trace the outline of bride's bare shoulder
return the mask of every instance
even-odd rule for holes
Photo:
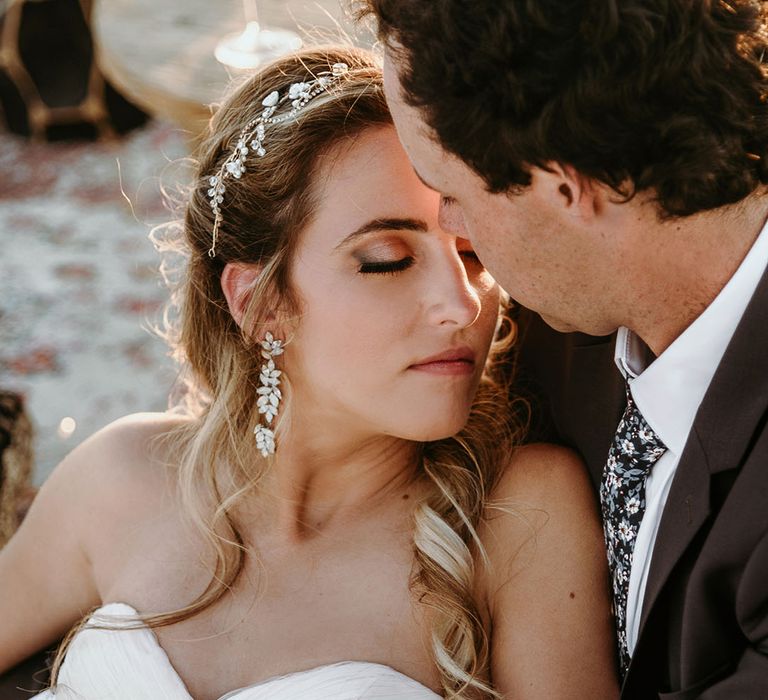
[[[591,503],[594,497],[585,465],[576,452],[564,447],[547,443],[536,443],[518,447],[512,454],[492,494],[493,499],[510,499],[529,502],[538,506],[556,506],[559,500],[564,498],[571,502],[575,499],[585,499]]]
[[[613,671],[613,641],[609,599],[607,564],[597,502],[585,465],[573,451],[551,445],[531,445],[517,449],[490,498],[487,516],[479,533],[488,557],[477,584],[493,630],[491,672],[498,689],[506,696],[566,697],[613,698],[618,696]],[[573,639],[579,639],[579,654],[574,654]]]
[[[41,492],[57,492],[59,499],[69,502],[73,508],[118,508],[127,502],[145,499],[169,483],[174,469],[174,443],[171,437],[190,420],[170,413],[140,413],[126,416],[109,424],[88,438],[70,452],[54,470],[43,485]]]
[[[134,467],[151,466],[168,461],[172,457],[165,452],[173,442],[171,438],[186,426],[192,425],[192,418],[169,412],[147,412],[127,415],[114,421],[95,433],[81,444],[73,453],[79,452],[78,459],[93,458],[103,465],[103,459],[106,455],[115,459],[115,463]]]
[[[76,601],[65,608],[73,621],[78,604],[84,609],[98,602],[100,596],[112,580],[122,561],[128,561],[130,553],[158,541],[158,532],[168,531],[167,523],[176,520],[179,510],[176,497],[174,453],[171,440],[162,440],[184,425],[184,419],[168,414],[138,414],[123,418],[110,424],[81,443],[56,467],[44,482],[18,532],[4,552],[6,565],[27,571],[32,579],[39,575],[37,561],[43,562],[45,567],[56,561],[57,579],[65,590],[62,597]]]
[[[99,471],[110,471],[112,476],[116,476],[115,471],[126,469],[130,472],[154,471],[160,466],[169,464],[173,459],[171,452],[174,443],[172,439],[181,429],[191,423],[190,418],[167,412],[162,413],[139,413],[128,415],[114,421],[95,433],[84,441],[69,454],[62,464],[75,463],[81,469],[94,472],[92,477]]]
[[[502,576],[509,575],[509,566],[526,568],[536,561],[545,561],[551,555],[559,556],[563,543],[574,542],[577,550],[587,547],[591,552],[599,536],[599,522],[597,501],[585,465],[576,453],[564,447],[542,443],[523,446],[515,450],[490,496],[480,535],[492,559],[504,563]],[[578,558],[578,551],[573,552]]]

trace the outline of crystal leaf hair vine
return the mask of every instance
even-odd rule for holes
[[[334,63],[329,71],[322,71],[313,79],[306,82],[292,83],[283,95],[277,89],[269,93],[262,101],[263,110],[259,116],[249,121],[241,131],[235,146],[216,174],[210,177],[209,182],[210,187],[207,192],[214,219],[211,247],[208,252],[209,257],[215,257],[218,233],[222,220],[221,206],[226,189],[225,181],[230,178],[240,179],[245,171],[247,156],[252,152],[261,158],[266,154],[264,140],[268,126],[291,120],[315,97],[325,91],[349,71],[348,65],[344,63]],[[276,115],[279,109],[288,102],[292,106],[288,112]]]

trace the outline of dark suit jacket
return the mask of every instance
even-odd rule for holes
[[[768,699],[768,271],[763,277],[731,341],[698,412],[669,493],[652,556],[637,646],[622,689],[622,700],[757,700]],[[589,339],[577,334],[561,336],[541,328],[541,322],[530,318],[523,342],[521,364],[536,378],[548,395],[554,420],[563,440],[581,451],[597,483],[623,406],[623,382],[613,362],[613,338]],[[553,343],[548,349],[535,349],[543,341]]]

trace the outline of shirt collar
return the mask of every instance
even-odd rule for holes
[[[636,404],[645,419],[670,451],[679,456],[683,449],[700,404],[740,320],[768,264],[768,223],[766,223],[752,247],[735,273],[713,301],[691,325],[657,358],[653,359],[646,345],[629,328],[621,327],[618,332],[615,353],[615,362],[628,383]]]

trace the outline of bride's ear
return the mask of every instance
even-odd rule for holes
[[[262,270],[261,265],[238,262],[226,263],[220,278],[221,287],[231,315],[238,326],[246,336],[250,336],[254,329],[252,326],[255,321],[253,317],[254,309],[250,309],[252,315],[249,321],[247,315],[251,302],[252,294]],[[266,329],[284,339],[291,325],[279,301],[272,297],[261,300],[261,310],[270,309],[258,322],[266,324]]]
[[[221,275],[221,286],[231,314],[238,326],[243,330],[243,322],[254,285],[261,271],[260,266],[238,262],[230,262],[225,265]]]

